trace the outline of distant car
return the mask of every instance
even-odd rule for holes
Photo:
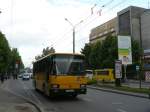
[[[22,74],[20,74],[19,76],[18,74],[18,78],[22,78]]]
[[[29,80],[30,78],[30,74],[26,73],[25,72],[22,76],[22,80]]]
[[[85,70],[86,76],[88,79],[92,79],[93,77],[93,70]]]
[[[29,73],[31,80],[33,77],[33,73]]]

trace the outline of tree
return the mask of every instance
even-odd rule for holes
[[[140,45],[138,41],[136,40],[132,40],[132,59],[133,57],[132,61],[133,59],[133,64],[139,64],[140,62],[139,63],[140,59],[140,53],[142,52],[142,48],[141,50]]]
[[[10,58],[11,60],[10,56],[11,58],[11,51],[7,40],[5,36],[5,35],[0,32],[0,72],[6,72],[8,68],[10,63]]]
[[[35,59],[38,60],[43,57],[51,53],[55,53],[55,50],[52,46],[51,48],[47,47],[43,49],[42,54],[42,55],[35,56]]]
[[[86,69],[90,69],[91,67],[89,60],[90,58],[89,59],[91,50],[91,44],[85,44],[84,48],[82,50],[81,48],[81,53],[85,55],[85,63]]]
[[[114,68],[115,60],[119,59],[118,58],[118,52],[117,41],[117,37],[115,36],[109,36],[107,37],[106,38],[106,39],[100,42],[99,40],[98,42],[91,44],[85,44],[85,46],[82,50],[81,48],[81,53],[85,55],[85,59],[87,68],[95,69],[104,68]],[[138,42],[134,40],[132,40],[132,54],[133,62],[134,64],[139,62],[140,52],[140,47]]]
[[[92,49],[91,47],[91,52],[89,57],[89,61],[92,68],[97,69],[99,69],[101,64],[101,59],[102,61],[101,56],[102,52],[101,51],[102,45],[100,41],[96,42],[96,43],[91,45]]]
[[[117,58],[118,60],[118,54],[117,41],[117,37],[109,36],[102,42],[101,54],[102,52],[101,56],[102,60],[100,61],[102,62],[101,67],[104,68],[114,68],[114,63]]]
[[[12,72],[15,66],[16,61],[18,61],[20,63],[20,67],[24,67],[21,57],[19,54],[20,53],[16,50],[18,49],[13,49],[11,50],[8,42],[4,34],[3,35],[1,31],[0,33],[0,73]]]
[[[51,48],[47,47],[43,49],[42,57],[47,55],[51,53],[55,53],[55,50],[52,46]]]
[[[11,68],[13,71],[14,73],[14,71],[16,68],[15,67],[17,63],[19,68],[20,69],[24,68],[24,65],[22,61],[21,56],[20,56],[18,51],[17,48],[12,48],[11,53]]]

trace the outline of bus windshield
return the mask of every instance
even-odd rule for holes
[[[83,75],[84,73],[84,67],[83,63],[84,63],[83,57],[79,56],[56,56],[54,59],[54,61],[56,69],[56,74],[59,75]]]

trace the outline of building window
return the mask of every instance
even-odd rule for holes
[[[122,35],[130,35],[131,34],[130,25],[130,12],[128,11],[120,15],[119,16],[119,34]]]

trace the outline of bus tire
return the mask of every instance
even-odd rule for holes
[[[75,94],[70,95],[74,98],[78,97],[77,96],[76,92]]]
[[[38,90],[36,86],[36,81],[34,81],[34,88],[37,92]]]
[[[53,94],[49,92],[49,97],[50,99],[54,99],[56,96]]]
[[[44,95],[46,95],[45,84],[43,84],[42,87],[42,91]]]

